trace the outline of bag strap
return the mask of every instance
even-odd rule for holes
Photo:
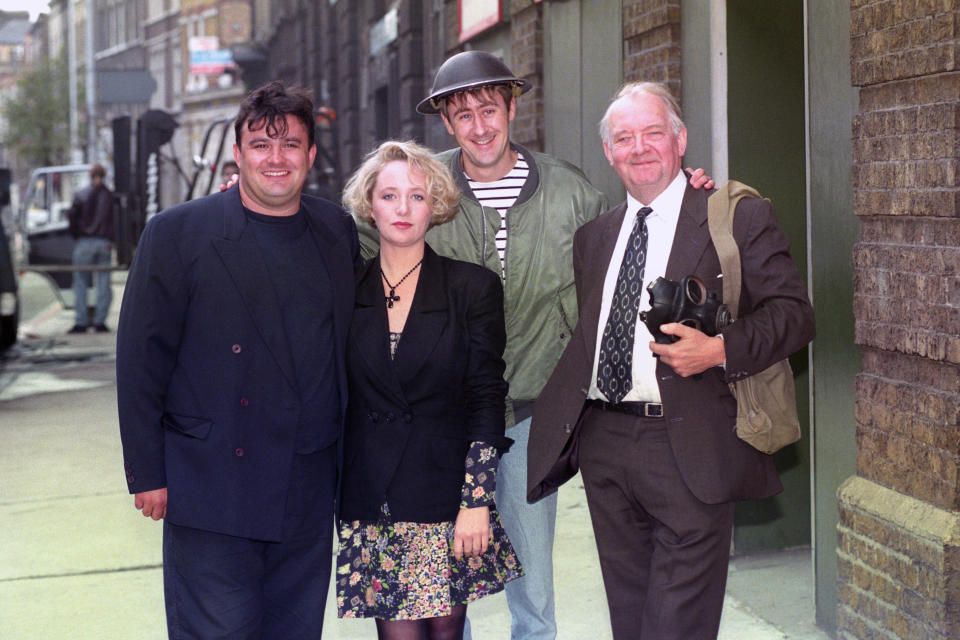
[[[733,318],[737,317],[741,290],[742,278],[740,252],[733,235],[733,223],[736,206],[743,197],[763,198],[758,191],[745,184],[731,180],[722,186],[708,198],[708,225],[712,240],[718,255],[723,276],[723,301],[727,306]]]

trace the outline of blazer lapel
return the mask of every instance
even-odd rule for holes
[[[676,230],[665,274],[666,279],[678,281],[684,277],[694,273],[706,248],[711,241],[707,220],[707,209],[706,202],[709,192],[693,189],[688,183],[682,202]]]
[[[350,341],[362,358],[364,371],[381,392],[402,401],[403,395],[390,357],[389,344],[389,328],[383,291],[381,283],[379,253],[365,267],[358,282],[355,305],[350,333]]]
[[[261,250],[247,222],[241,203],[238,189],[230,189],[223,201],[224,237],[214,238],[212,242],[246,307],[252,321],[290,386],[296,389],[296,379],[292,356],[280,312],[279,302],[268,274]]]
[[[398,349],[397,370],[402,385],[416,376],[432,353],[448,321],[448,306],[446,273],[442,261],[428,244],[425,248],[424,258],[412,305],[406,321]]]

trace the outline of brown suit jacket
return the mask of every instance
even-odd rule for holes
[[[772,458],[738,439],[735,433],[736,403],[727,383],[752,375],[805,346],[814,334],[813,312],[802,280],[790,255],[788,242],[777,224],[772,207],[767,200],[744,198],[737,206],[733,231],[742,256],[742,293],[737,322],[723,330],[727,360],[725,370],[717,366],[697,376],[682,378],[663,362],[657,364],[657,374],[672,450],[684,481],[697,499],[711,504],[772,496],[782,489]],[[536,403],[528,448],[528,499],[536,500],[554,491],[578,471],[577,450],[580,427],[594,359],[604,278],[626,210],[625,202],[580,228],[575,235],[573,260],[580,320],[557,366]],[[707,192],[687,186],[665,276],[678,281],[690,273],[698,277],[722,299],[721,268],[707,226]]]

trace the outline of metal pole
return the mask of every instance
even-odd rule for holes
[[[77,110],[78,106],[76,69],[76,44],[75,21],[75,0],[67,0],[67,47],[68,59],[67,63],[68,69],[69,123],[70,162],[76,162],[79,149],[78,134],[79,127]]]
[[[99,151],[97,143],[96,110],[95,79],[95,69],[94,52],[95,48],[94,37],[94,25],[96,9],[96,0],[86,0],[85,38],[86,42],[86,103],[87,125],[87,157],[89,163],[99,162]]]

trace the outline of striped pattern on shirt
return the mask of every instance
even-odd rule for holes
[[[472,180],[467,177],[468,183],[474,195],[482,207],[494,208],[499,212],[501,224],[495,238],[497,248],[501,264],[501,277],[505,278],[506,253],[508,238],[508,230],[506,218],[506,212],[516,201],[529,175],[529,167],[522,153],[518,153],[517,161],[511,171],[501,179],[491,182],[480,182]]]

